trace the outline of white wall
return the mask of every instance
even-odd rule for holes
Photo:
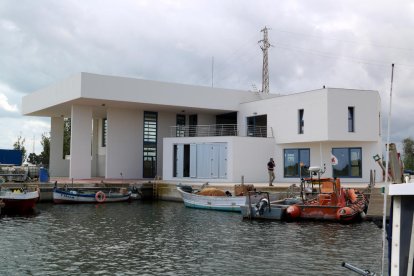
[[[246,117],[257,115],[267,114],[268,126],[273,129],[277,143],[292,143],[323,141],[333,140],[334,141],[369,141],[376,142],[380,141],[379,128],[380,98],[378,92],[372,91],[341,89],[328,88],[318,90],[288,95],[265,100],[240,104],[240,110],[238,116],[238,122],[246,124]],[[355,107],[355,132],[352,133],[348,132],[348,109],[349,105]],[[298,134],[298,109],[304,109],[304,134]]]
[[[54,177],[61,176],[69,177],[69,160],[65,160],[63,157],[63,147],[64,125],[64,118],[60,117],[51,117],[51,134],[50,149],[49,172],[50,176]]]
[[[106,178],[121,178],[121,172],[124,179],[136,179],[142,177],[142,168],[143,164],[142,157],[143,134],[142,136],[143,122],[143,115],[142,111],[129,109],[108,108],[107,113],[108,127],[106,153]]]
[[[272,128],[275,138],[278,143],[298,142],[309,142],[317,140],[327,140],[328,135],[327,124],[327,102],[326,91],[322,90],[300,93],[247,103],[240,104],[240,109],[238,115],[238,121],[243,124],[246,124],[246,118],[252,116],[267,114],[267,119],[268,127]],[[304,109],[304,134],[298,134],[298,113],[299,109]],[[245,128],[241,131],[245,135]]]
[[[69,173],[69,178],[80,179],[86,179],[91,178],[91,160],[92,116],[92,111],[91,107],[78,105],[73,105],[71,113],[71,155]]]
[[[380,141],[380,120],[379,116],[381,108],[380,105],[380,97],[378,92],[370,91],[335,89],[329,89],[328,94],[328,112],[329,124],[327,128],[329,131],[329,140],[338,141]],[[354,132],[348,132],[348,107],[354,107]]]
[[[198,181],[203,182],[207,181],[212,182],[240,182],[243,175],[246,182],[268,182],[267,168],[266,164],[275,151],[274,139],[270,138],[215,136],[217,137],[195,137],[173,138],[164,138],[163,173],[164,180],[183,181]],[[173,144],[190,144],[212,143],[227,143],[227,179],[214,179],[176,178],[173,177]]]
[[[241,176],[244,176],[245,182],[268,182],[268,177],[267,164],[270,158],[275,156],[276,148],[275,142],[273,138],[245,137],[231,137],[232,145],[232,155],[228,157],[232,162],[231,166],[229,165],[232,169],[230,177],[235,182],[241,182]]]

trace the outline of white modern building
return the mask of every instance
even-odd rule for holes
[[[81,73],[59,83],[25,96],[22,103],[23,115],[51,117],[50,176],[64,176],[76,179],[87,179],[95,177],[134,179],[161,177],[165,180],[178,181],[240,182],[242,176],[249,182],[266,182],[268,177],[266,164],[271,156],[276,161],[276,182],[298,182],[299,176],[308,175],[308,166],[326,166],[325,176],[340,177],[345,182],[369,182],[370,170],[377,170],[377,180],[381,175],[372,156],[381,152],[380,97],[377,91],[356,90],[329,88],[287,95],[266,95],[256,92],[213,88],[160,82],[130,78]],[[63,156],[63,138],[64,118],[71,118],[71,157]],[[338,165],[331,165],[332,154],[338,159]]]

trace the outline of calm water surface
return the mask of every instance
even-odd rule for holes
[[[341,266],[342,260],[372,271],[381,272],[382,240],[382,230],[370,222],[348,225],[329,223],[306,222],[296,223],[243,221],[240,214],[185,208],[182,203],[160,202],[151,203],[139,202],[98,205],[65,205],[37,204],[38,215],[30,217],[4,217],[0,219],[0,275],[239,275],[356,275]]]

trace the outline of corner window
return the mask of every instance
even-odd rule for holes
[[[348,132],[353,132],[355,131],[354,126],[354,107],[348,107]]]
[[[332,148],[332,154],[338,159],[338,164],[333,166],[333,177],[359,178],[363,177],[362,176],[362,148]]]
[[[106,147],[107,139],[107,118],[104,118],[102,121],[102,147]]]
[[[302,177],[309,176],[310,156],[310,149],[284,149],[284,178],[295,177]]]
[[[299,109],[298,112],[298,132],[299,134],[303,134],[304,132],[304,109]]]

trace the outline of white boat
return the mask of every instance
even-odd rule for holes
[[[246,205],[247,196],[211,196],[199,195],[194,192],[190,186],[177,186],[177,189],[181,195],[185,205],[187,207],[202,209],[218,210],[223,211],[231,211],[240,212],[240,206]]]

